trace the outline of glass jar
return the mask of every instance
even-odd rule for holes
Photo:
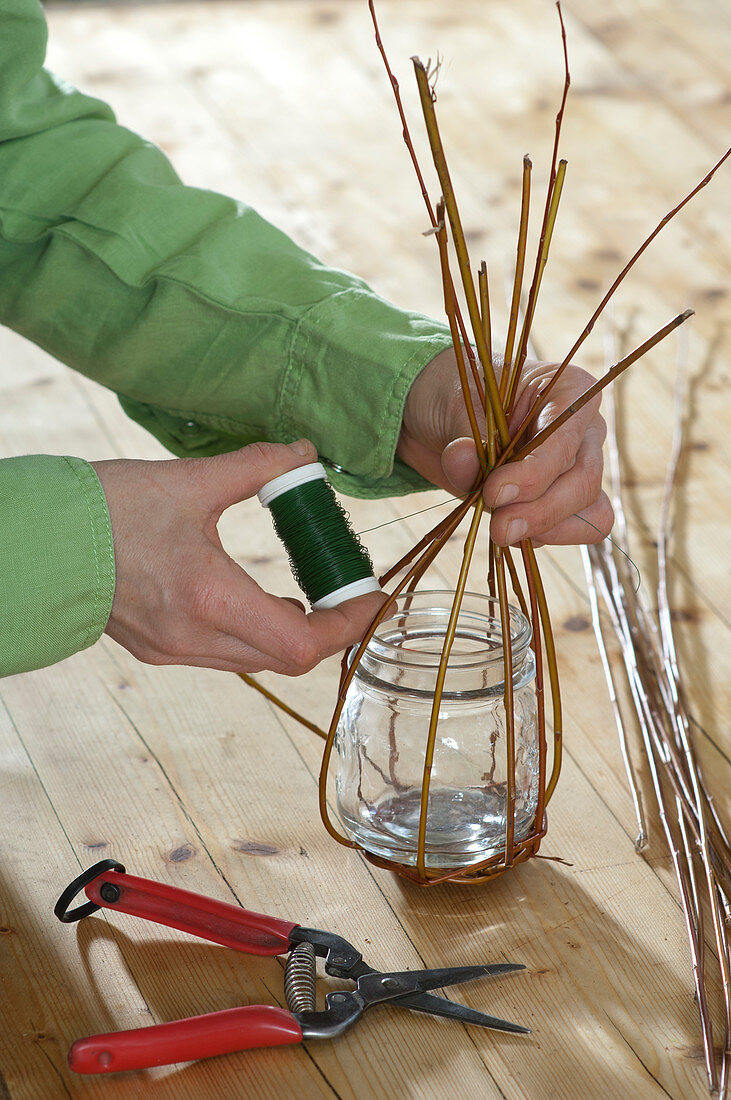
[[[348,692],[336,735],[336,790],[338,810],[345,832],[370,854],[408,865],[415,865],[425,753],[436,678],[454,593],[446,591],[426,591],[399,597],[390,617],[382,622],[366,650]],[[463,600],[441,700],[429,794],[426,835],[426,866],[431,869],[448,869],[469,866],[505,849],[507,804],[503,650],[499,603],[495,598],[467,592]],[[531,834],[537,806],[539,754],[531,626],[520,610],[510,607],[515,728],[515,841]]]

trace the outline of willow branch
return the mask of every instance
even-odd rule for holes
[[[561,99],[555,122],[554,138],[548,184],[534,272],[530,287],[525,316],[516,359],[517,372],[507,395],[506,407],[509,417],[513,404],[518,383],[527,354],[528,343],[542,278],[547,261],[550,244],[566,171],[566,160],[557,163],[562,126],[571,80],[568,57],[567,37],[560,1],[556,5],[560,26],[564,67],[564,79]]]
[[[564,184],[567,162],[563,159],[559,164],[554,185],[551,192],[546,219],[540,238],[536,270],[530,291],[520,338],[516,363],[506,397],[506,406],[509,415],[514,403],[522,371],[527,355],[528,345],[533,319],[544,272],[546,267],[560,200]]]
[[[515,778],[515,716],[512,665],[512,639],[510,627],[510,610],[507,591],[504,555],[501,547],[496,547],[495,558],[501,622],[503,661],[503,706],[505,718],[506,762],[506,813],[504,861],[506,867],[511,866],[514,841],[516,789]]]
[[[426,207],[432,229],[437,230],[438,222],[422,173],[411,136],[400,93],[399,83],[390,65],[382,40],[375,10],[375,0],[367,0],[375,35],[376,44],[382,59],[393,93],[402,127],[402,136],[418,180],[420,191]],[[469,364],[480,393],[481,387],[476,359],[472,348],[453,285],[452,286],[455,302],[455,312],[462,343],[465,347]],[[480,397],[484,402],[484,391]]]
[[[440,708],[449,659],[454,640],[458,618],[466,585],[469,568],[474,551],[477,534],[484,510],[484,499],[480,496],[475,506],[474,514],[464,546],[462,564],[457,582],[450,616],[446,629],[435,686],[426,748],[421,792],[416,864],[419,875],[424,877],[426,872],[426,834],[430,785]]]
[[[515,434],[513,441],[513,447],[525,433],[546,402],[553,388],[564,371],[590,334],[597,320],[624,279],[640,257],[663,229],[710,181],[718,170],[731,155],[730,146],[697,185],[675,206],[663,217],[656,227],[646,238],[617,276],[595,310],[587,324],[522,423]]]
[[[483,364],[489,360],[476,291],[471,273],[468,250],[434,110],[433,94],[426,69],[418,57],[413,57],[413,62],[430,146],[452,231],[452,236],[474,338],[480,360]],[[487,392],[502,447],[507,446],[509,439],[508,427],[495,380],[490,371],[485,373]]]
[[[483,475],[487,472],[487,457],[476,415],[465,367],[462,346],[457,326],[454,288],[450,274],[447,241],[447,233],[443,215],[444,208],[441,202],[436,211],[441,214],[437,236],[444,294],[444,304],[452,338],[462,393],[469,422],[476,448],[480,467]]]
[[[694,310],[688,309],[673,319],[616,364],[603,376],[585,391],[548,425],[538,433],[513,456],[513,461],[518,461],[534,450],[554,434],[562,425],[630,366],[644,355],[694,314]],[[519,435],[518,432],[499,460],[498,465],[506,461],[515,445]]]
[[[516,262],[504,356],[503,370],[500,388],[501,401],[505,404],[505,396],[507,392],[513,358],[514,342],[517,329],[525,263],[530,204],[530,191],[532,164],[530,157],[526,155],[523,159],[521,203],[519,230],[516,251]]]
[[[487,265],[484,260],[479,268],[478,279],[481,317],[487,352],[487,358],[483,364],[483,375],[490,371],[495,380],[492,352],[492,328]],[[485,401],[484,406],[487,425],[487,458],[489,467],[494,467],[496,460],[496,437],[495,422],[491,405]],[[483,400],[489,386],[486,377],[483,392]]]
[[[292,708],[281,699],[262,685],[261,683],[246,673],[237,673],[240,679],[253,688],[263,696],[271,703],[322,739],[326,740],[327,736],[326,732]]]

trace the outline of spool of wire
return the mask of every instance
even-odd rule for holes
[[[294,577],[314,610],[334,607],[347,600],[368,592],[380,590],[369,555],[349,525],[348,519],[327,479],[326,471],[321,463],[311,463],[277,477],[263,486],[258,495],[261,504],[270,509],[276,533],[286,548]]]

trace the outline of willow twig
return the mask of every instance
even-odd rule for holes
[[[530,157],[526,155],[523,160],[521,206],[514,278],[504,356],[503,369],[500,386],[500,395],[503,406],[507,405],[506,397],[512,375],[513,353],[522,291],[529,217],[532,164]]]
[[[546,403],[551,392],[566,368],[590,334],[597,320],[601,315],[616,291],[637,261],[662,230],[710,181],[718,170],[731,155],[731,147],[728,148],[696,186],[664,216],[655,228],[645,239],[622,269],[598,305],[587,324],[537,400],[515,432],[513,439],[513,448],[518,443]]]
[[[544,269],[546,265],[567,165],[565,160],[558,162],[558,157],[563,120],[571,81],[568,56],[567,36],[560,1],[556,5],[560,25],[564,66],[564,80],[560,103],[555,122],[553,145],[546,197],[534,272],[529,292],[527,306],[516,359],[517,369],[514,386],[508,394],[507,409],[512,410],[518,382],[526,359],[531,329]]]
[[[546,786],[545,801],[547,805],[557,785],[562,763],[563,724],[561,696],[558,672],[558,665],[553,634],[545,591],[534,551],[530,540],[522,540],[521,545],[535,591],[535,596],[538,609],[540,626],[543,633],[546,661],[551,689],[553,720],[554,756],[551,775]]]
[[[506,810],[504,862],[506,867],[511,866],[514,843],[516,789],[515,782],[515,718],[512,661],[512,641],[504,555],[502,548],[497,547],[495,554],[497,581],[501,615],[503,666],[503,698],[505,717],[506,765]]]
[[[420,814],[416,861],[418,873],[423,877],[426,870],[426,834],[430,785],[440,708],[449,659],[455,636],[458,619],[478,531],[484,510],[484,503],[481,495],[475,506],[473,517],[464,547],[461,567],[457,582],[451,611],[445,634],[433,695],[433,700],[426,745],[420,804]]]
[[[643,597],[634,594],[626,560],[616,560],[610,546],[595,546],[584,552],[591,563],[590,590],[600,591],[619,642],[661,822],[671,856],[687,930],[709,1087],[725,1097],[728,1084],[728,1037],[731,1030],[731,1008],[728,928],[724,918],[731,888],[731,859],[723,830],[708,797],[690,735],[690,723],[684,701],[672,625],[668,592],[668,548],[671,526],[671,503],[682,447],[683,404],[686,345],[681,342],[672,451],[661,506],[658,539],[658,563],[657,617],[656,621]],[[715,1053],[706,972],[713,958],[705,949],[704,907],[709,906],[721,983],[724,1020],[724,1049],[719,1070]],[[619,493],[619,457],[612,409],[609,439],[610,459],[622,541],[626,544],[626,523]],[[602,625],[592,602],[595,627],[619,724],[623,726],[617,703],[613,677],[607,665]],[[633,769],[627,769],[637,808],[639,788]]]
[[[442,190],[443,197],[452,230],[452,236],[473,335],[480,359],[483,364],[489,361],[478,300],[471,272],[468,250],[434,109],[433,93],[426,68],[417,56],[413,60],[420,98],[434,163]],[[485,375],[487,390],[486,396],[489,400],[502,447],[507,446],[509,439],[508,426],[494,377],[488,370]]]
[[[549,438],[571,417],[595,397],[630,366],[659,343],[695,312],[689,308],[674,318],[622,359],[611,367],[605,374],[586,390],[549,424],[513,455],[513,461],[518,461],[534,450]],[[518,436],[517,432],[501,457],[498,464],[505,462],[514,448]]]
[[[544,272],[546,267],[568,163],[564,160],[560,160],[556,176],[550,195],[545,222],[541,233],[534,277],[530,290],[517,353],[515,369],[506,396],[506,407],[511,414],[518,390],[518,386],[527,355],[533,319]]]
[[[483,260],[478,273],[478,282],[480,298],[480,312],[487,353],[487,358],[483,364],[483,377],[489,370],[495,380],[492,344],[492,328],[487,265]],[[485,394],[488,388],[488,383],[486,378],[483,393],[483,406],[485,410],[487,425],[487,435],[486,446],[488,465],[492,468],[496,461],[496,437],[495,422],[491,405],[485,401]]]
[[[446,226],[444,220],[444,205],[441,201],[437,209],[439,217],[439,227],[437,231],[437,238],[445,300],[445,308],[453,343],[462,393],[482,473],[487,473],[487,457],[476,415],[465,367],[461,340],[458,329],[456,313],[457,307],[449,266]]]
[[[327,740],[327,733],[314,723],[292,708],[280,698],[247,673],[238,673],[239,678],[258,692],[273,704],[322,739]]]
[[[592,564],[586,547],[582,546],[581,550],[588,590],[592,623],[614,717],[623,762],[628,781],[635,814],[637,829],[634,845],[637,852],[641,851],[647,846],[648,836],[641,791],[630,753],[626,733],[619,706],[618,691],[609,656],[600,617],[597,589],[592,570]]]
[[[429,195],[411,136],[401,96],[399,83],[390,65],[382,40],[375,10],[375,0],[367,0],[374,30],[376,44],[382,59],[392,90],[402,127],[402,136],[412,163],[433,231],[437,230],[439,221]],[[454,288],[452,283],[451,289],[454,296],[456,317],[462,344],[465,349],[470,367],[479,392],[481,387],[476,358],[472,349]],[[484,390],[480,395],[484,403]]]

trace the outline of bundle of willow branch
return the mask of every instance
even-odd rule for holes
[[[690,721],[681,682],[668,597],[667,565],[672,492],[682,448],[683,388],[679,383],[676,394],[676,417],[672,458],[668,469],[657,540],[658,582],[656,611],[650,608],[642,590],[635,592],[635,575],[630,561],[626,521],[622,504],[620,467],[613,402],[608,404],[610,466],[614,507],[617,518],[616,547],[607,541],[583,551],[594,624],[637,817],[638,834],[635,846],[639,852],[648,840],[641,793],[629,752],[614,672],[607,654],[606,623],[599,611],[599,595],[606,609],[621,652],[634,713],[638,724],[658,810],[676,877],[688,934],[709,1084],[723,1099],[727,1095],[731,1062],[731,1015],[729,937],[727,922],[731,913],[731,848],[706,787],[694,749]],[[724,1022],[724,1035],[718,1073],[706,977],[713,967],[721,981]],[[715,953],[706,950],[706,924],[709,913],[715,941]]]
[[[505,839],[502,850],[466,867],[448,872],[427,866],[426,841],[430,786],[442,694],[462,600],[485,511],[482,490],[490,472],[504,463],[518,461],[536,449],[597,394],[691,315],[690,309],[678,315],[617,362],[547,426],[531,437],[531,428],[558,381],[591,332],[596,321],[632,267],[662,229],[710,179],[731,154],[730,148],[691,192],[666,215],[635,252],[608,289],[587,324],[518,424],[514,413],[528,353],[530,335],[561,196],[567,162],[558,158],[561,127],[570,84],[565,28],[558,3],[564,62],[564,85],[556,121],[549,178],[533,270],[521,321],[531,188],[531,160],[523,159],[520,223],[509,319],[501,366],[493,348],[487,264],[483,261],[474,280],[465,236],[435,112],[435,80],[438,69],[412,58],[432,157],[441,190],[441,200],[433,205],[415,152],[396,80],[381,40],[373,0],[368,1],[376,39],[396,101],[404,139],[415,170],[438,248],[445,303],[465,405],[480,464],[480,476],[471,493],[379,580],[384,586],[399,578],[348,664],[344,661],[337,702],[326,740],[320,776],[320,811],[324,825],[332,837],[348,847],[362,847],[342,834],[331,820],[328,805],[328,771],[348,689],[368,645],[402,593],[411,594],[463,519],[470,518],[450,619],[445,632],[429,727],[426,732],[418,841],[414,868],[364,853],[372,862],[389,868],[423,886],[451,879],[478,883],[535,854],[546,831],[545,808],[555,788],[561,765],[562,724],[558,669],[547,602],[534,550],[528,538],[519,543],[525,582],[521,584],[511,548],[496,546],[489,538],[484,572],[489,593],[499,601],[502,630],[504,699],[507,766]],[[539,773],[537,807],[531,831],[520,839],[514,836],[515,801],[515,724],[513,703],[509,584],[532,628],[536,668]],[[551,689],[553,757],[549,774],[544,705],[546,678]],[[453,255],[456,262],[469,333],[452,273]]]

